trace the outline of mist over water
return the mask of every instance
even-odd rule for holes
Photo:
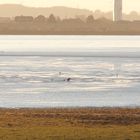
[[[140,106],[140,97],[139,99],[140,89],[140,40],[140,36],[68,36],[0,36],[0,48],[1,52],[0,61],[0,107],[78,107],[85,107],[89,106],[94,107],[123,107],[127,106],[131,107]],[[70,81],[66,80],[71,77]],[[19,53],[22,56],[18,56]]]
[[[60,36],[24,36],[20,35],[22,36],[0,36],[0,51],[17,52],[37,52],[38,54],[41,52],[58,52],[58,56],[60,52],[76,52],[74,53],[83,52],[98,52],[96,51],[102,52],[100,51],[107,52],[135,52],[140,51],[140,36],[87,36]]]

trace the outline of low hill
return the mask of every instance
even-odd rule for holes
[[[93,14],[93,12],[89,10],[85,9],[80,9],[65,7],[60,6],[54,7],[49,7],[41,8],[43,7],[38,8],[34,7],[27,7],[22,5],[12,4],[2,4],[4,5],[0,5],[0,17],[14,17],[20,15],[25,15],[25,16],[29,15],[34,17],[39,15],[41,14],[45,16],[49,16],[51,14],[55,14],[53,15],[58,16],[62,18],[71,17],[75,17],[76,15],[80,15],[89,16],[87,15]]]

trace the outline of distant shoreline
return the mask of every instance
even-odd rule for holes
[[[100,51],[90,52],[65,52],[67,51],[61,52],[0,52],[0,57],[5,57],[3,56],[8,57],[8,56],[11,57],[37,57],[35,56],[42,57],[65,57],[67,58],[72,57],[77,58],[81,57],[85,57],[90,58],[88,57],[97,58],[140,58],[140,55],[138,50],[136,50],[132,52],[116,51],[117,52],[113,51],[101,52]]]
[[[77,36],[82,35],[87,36],[94,35],[99,36],[97,35],[110,36],[132,36],[130,35],[135,36],[139,36],[140,34],[140,32],[106,32],[108,33],[100,32],[89,32],[91,33],[87,32],[89,33],[85,32],[78,32],[80,33],[76,32],[43,32],[45,33],[41,32],[21,32],[17,33],[13,32],[0,32],[0,35],[14,35],[12,36],[17,35],[35,35],[33,36],[40,35],[44,35],[42,36],[47,35],[53,35],[51,36],[60,35],[60,36],[63,35],[70,36],[75,35]]]
[[[140,35],[140,21],[132,21],[134,22],[128,21],[124,21],[114,22],[110,20],[104,18],[95,20],[91,15],[92,19],[91,21],[81,21],[83,20],[77,18],[71,19],[65,19],[58,21],[57,21],[53,15],[50,15],[49,19],[46,19],[44,16],[44,21],[36,21],[33,17],[27,16],[15,17],[15,20],[7,22],[0,22],[0,35]],[[17,21],[16,18],[17,18],[21,19]],[[32,19],[30,22],[30,18]],[[52,20],[53,18],[53,21],[49,21]]]
[[[46,36],[57,36],[55,35],[64,36],[74,36],[72,35],[76,36],[80,36],[78,35],[83,36],[93,36],[91,35],[99,36],[97,35],[101,36],[99,35],[103,36],[101,35],[106,36],[140,36],[140,34],[0,34],[1,37],[1,35],[6,36],[10,36],[8,35],[13,36],[18,36],[16,35],[21,36],[25,35],[26,37],[26,35],[29,36],[39,36],[37,35]]]
[[[76,106],[78,107],[10,107],[12,108],[8,107],[0,107],[0,112],[2,111],[7,112],[5,111],[13,112],[11,111],[23,112],[25,111],[30,112],[35,111],[33,112],[38,112],[43,111],[41,112],[47,111],[45,112],[51,111],[56,113],[57,112],[69,112],[67,111],[77,112],[78,110],[80,111],[84,111],[86,112],[91,110],[94,111],[92,112],[97,111],[101,113],[108,111],[111,113],[121,111],[119,112],[124,113],[124,111],[128,111],[130,113],[134,111],[139,111],[140,114],[140,106],[132,106],[128,107],[130,106],[118,107],[80,107]],[[89,113],[90,115],[90,112]]]
[[[3,110],[10,110],[8,111],[12,110],[10,111],[14,110],[12,111],[17,110],[22,110],[20,111],[25,110],[29,110],[27,111],[33,110],[37,110],[35,111],[40,110],[47,110],[45,111],[50,110],[74,110],[72,111],[80,109],[78,110],[109,110],[111,111],[115,109],[118,110],[131,110],[129,111],[134,110],[138,110],[136,109],[140,110],[140,106],[136,106],[130,107],[132,106],[128,107],[130,106],[118,107],[80,107],[76,106],[78,107],[10,107],[12,108],[8,107],[0,107],[0,111]]]

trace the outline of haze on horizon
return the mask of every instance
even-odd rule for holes
[[[98,9],[104,11],[112,11],[113,9],[113,2],[114,0],[85,0],[87,1],[83,0],[58,0],[60,1],[52,0],[35,0],[37,1],[31,0],[1,0],[0,3],[1,4],[21,4],[26,6],[37,7],[45,7],[60,6],[64,6],[77,8],[88,9],[94,11]],[[140,6],[140,1],[136,0],[123,0],[123,12],[128,13],[132,11],[135,11],[140,12],[139,8]]]

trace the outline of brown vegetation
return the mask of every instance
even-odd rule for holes
[[[111,124],[120,125],[140,124],[140,109],[114,109],[109,109],[101,108],[103,109],[98,108],[96,109],[90,108],[80,108],[76,109],[12,109],[14,110],[6,109],[1,109],[0,112],[0,127],[4,126],[18,126],[22,127],[26,125],[34,125],[38,126],[38,125],[42,126],[51,125],[61,126],[64,123],[68,125],[79,126],[91,126],[91,127],[97,124],[103,125],[107,125]],[[61,120],[59,121],[54,121],[56,120]]]
[[[122,109],[116,108],[112,109],[102,108],[82,108],[72,109],[67,109],[0,109],[0,139],[3,140],[95,140],[93,139],[100,140],[140,140],[140,109]]]

